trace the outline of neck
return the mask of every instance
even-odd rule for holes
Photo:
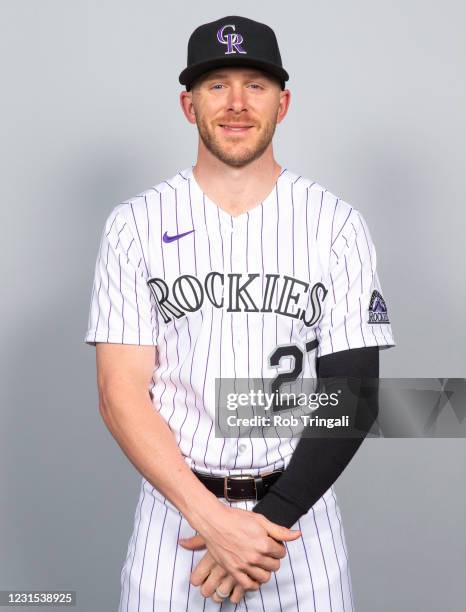
[[[271,192],[282,170],[280,166],[273,157],[272,145],[257,159],[247,165],[240,168],[229,166],[205,150],[199,150],[198,158],[193,170],[194,177],[202,190],[209,199],[221,208],[233,216],[241,214],[261,203]]]

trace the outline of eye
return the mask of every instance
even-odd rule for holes
[[[262,89],[262,85],[258,83],[250,83],[252,84],[248,85],[254,89]]]
[[[214,83],[211,87],[211,89],[215,89],[223,87],[223,84],[221,83]]]

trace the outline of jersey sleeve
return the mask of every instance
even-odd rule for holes
[[[84,339],[84,343],[94,346],[98,342],[144,345],[155,345],[156,334],[154,327],[156,320],[155,304],[149,287],[147,283],[148,275],[141,249],[132,233],[130,225],[125,219],[122,205],[117,205],[106,219],[97,254],[87,328]]]
[[[367,225],[361,213],[349,206],[349,212],[341,229],[337,231],[331,242],[327,283],[328,292],[325,298],[322,317],[318,325],[319,346],[317,352],[318,357],[343,350],[373,346],[378,346],[382,349],[396,346],[387,309],[376,267],[376,251]]]

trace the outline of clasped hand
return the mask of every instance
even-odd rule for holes
[[[246,591],[256,590],[270,579],[271,573],[279,569],[281,560],[287,553],[283,542],[298,539],[302,533],[298,530],[291,530],[270,521],[263,515],[246,510],[229,507],[220,503],[214,515],[206,518],[195,536],[178,540],[183,548],[190,550],[200,550],[206,548],[206,552],[191,574],[190,582],[195,586],[199,586],[203,597],[212,597],[215,602],[221,602],[222,598],[217,595],[216,588],[222,594],[229,596],[232,603],[239,603]]]

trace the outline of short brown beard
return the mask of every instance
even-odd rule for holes
[[[223,149],[214,134],[210,132],[204,119],[196,117],[196,122],[200,137],[205,146],[214,156],[227,165],[239,168],[245,166],[260,157],[270,144],[275,133],[276,125],[270,122],[266,124],[266,128],[262,134],[259,141],[254,149],[248,149],[244,150],[242,155],[231,155]]]

